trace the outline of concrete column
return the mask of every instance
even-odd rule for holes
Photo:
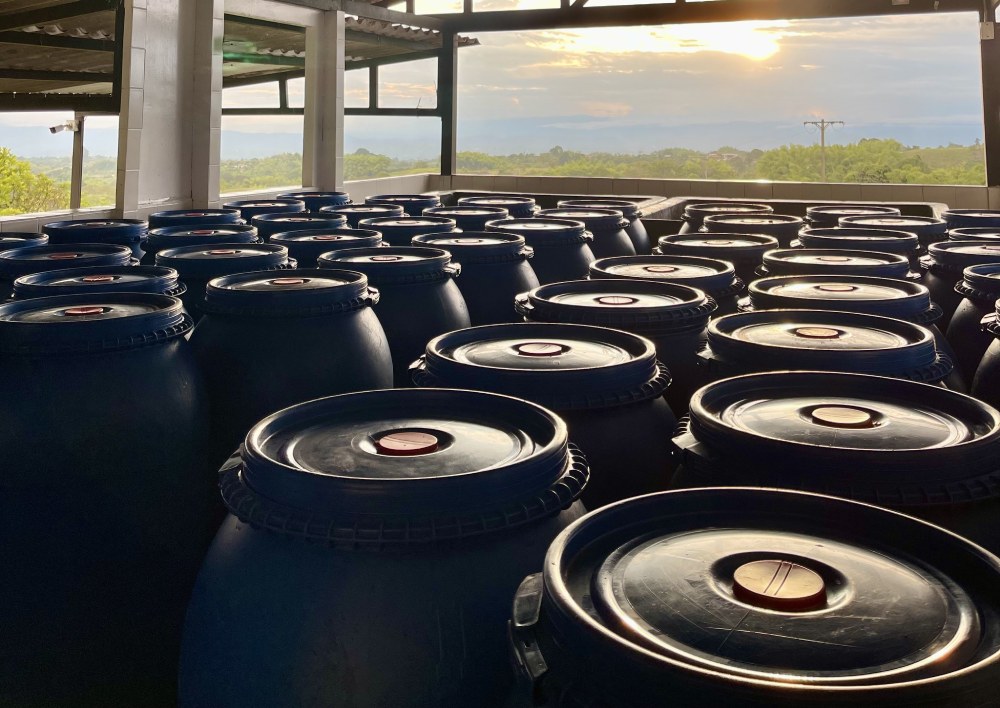
[[[321,19],[306,28],[306,61],[303,162],[303,185],[317,189],[338,190],[343,188],[344,125],[345,15],[339,11],[324,12]]]
[[[195,31],[193,53],[192,115],[191,190],[192,206],[196,208],[217,208],[221,206],[220,191],[222,76],[222,58],[224,31],[225,0],[198,0],[195,9]]]

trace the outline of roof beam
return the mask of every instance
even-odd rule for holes
[[[285,66],[305,68],[305,59],[301,57],[264,54],[259,54],[235,52],[227,52],[223,51],[223,62],[231,62],[248,64]]]
[[[7,79],[68,82],[82,84],[112,82],[114,78],[113,72],[87,72],[43,70],[0,68],[0,79]]]
[[[257,75],[244,76],[236,75],[228,77],[223,77],[223,88],[232,88],[244,86],[249,86],[286,80],[291,80],[305,77],[305,70],[293,70],[288,71]]]
[[[74,0],[74,1],[52,6],[38,8],[16,12],[0,14],[0,30],[16,29],[31,25],[49,23],[70,17],[74,17],[113,9],[118,5],[118,0]]]
[[[349,42],[356,42],[369,45],[414,50],[430,49],[440,47],[440,37],[434,36],[439,41],[422,41],[383,36],[354,29],[347,29],[345,35],[345,40]]]
[[[57,94],[35,93],[6,93],[0,95],[0,111],[40,111],[71,110],[90,113],[117,114],[119,110],[119,104],[111,94]]]
[[[255,108],[243,108],[234,107],[230,108],[222,108],[222,115],[251,116],[304,116],[304,108],[285,107],[283,108],[279,107],[269,108],[265,107]]]
[[[344,116],[380,116],[403,117],[441,117],[442,113],[439,109],[403,108],[390,108],[380,107],[376,108],[364,107],[344,107]]]
[[[52,35],[41,32],[3,31],[0,34],[0,43],[49,47],[79,50],[85,50],[113,52],[115,47],[115,41],[111,39],[100,39],[77,37],[66,35]]]
[[[367,19],[380,20],[396,24],[432,30],[440,30],[444,27],[444,23],[440,18],[433,15],[414,14],[392,10],[356,0],[322,0],[331,6],[326,9],[343,11],[347,14]]]
[[[345,70],[360,69],[375,66],[403,63],[425,59],[439,57],[440,49],[433,49],[383,57],[379,57],[354,61],[345,61]]]
[[[717,0],[697,3],[680,2],[637,5],[590,7],[576,5],[566,8],[507,11],[488,11],[434,15],[450,30],[457,32],[479,32],[588,27],[631,26],[719,22],[751,20],[815,19],[908,14],[926,14],[950,12],[983,12],[982,0],[911,0],[905,5],[894,5],[891,0]]]

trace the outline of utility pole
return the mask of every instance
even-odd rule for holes
[[[825,148],[825,133],[828,127],[836,125],[844,126],[844,121],[828,121],[824,119],[816,121],[804,121],[803,126],[815,126],[819,128],[821,140],[821,179],[825,182],[827,178],[826,171]]]

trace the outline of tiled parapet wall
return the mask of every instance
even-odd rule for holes
[[[624,179],[577,177],[528,177],[495,175],[456,175],[452,177],[431,175],[429,189],[439,190],[465,189],[474,190],[572,194],[643,194],[670,197],[691,196],[748,199],[796,199],[816,201],[856,201],[933,202],[946,204],[953,208],[1000,209],[1000,187],[922,185],[854,184],[834,184],[740,181]]]

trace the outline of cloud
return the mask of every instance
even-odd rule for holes
[[[624,103],[587,101],[580,104],[579,110],[584,115],[595,117],[616,118],[622,118],[631,114],[633,109],[632,106]]]

